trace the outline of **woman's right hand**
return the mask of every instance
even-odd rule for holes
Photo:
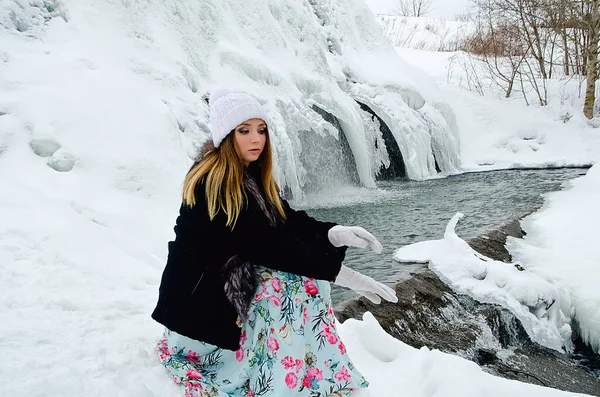
[[[391,288],[369,277],[342,265],[339,273],[334,282],[334,284],[349,288],[364,296],[375,304],[381,303],[381,297],[387,301],[395,303],[398,301],[395,291]]]

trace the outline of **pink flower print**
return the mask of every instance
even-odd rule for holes
[[[239,363],[240,362],[244,359],[244,352],[243,348],[240,347],[236,352],[236,359]]]
[[[269,300],[270,298],[276,307],[280,307],[281,306],[281,302],[279,298],[275,296],[269,296]]]
[[[333,315],[333,309],[331,305],[330,305],[328,309],[328,315],[331,315],[329,316]]]
[[[304,387],[309,388],[311,385],[311,379],[310,379],[306,376],[304,377],[302,382]]]
[[[276,352],[279,348],[279,343],[276,338],[270,337],[269,337],[267,341],[267,344],[268,348],[274,352]]]
[[[306,377],[310,379],[311,381],[314,377],[315,378],[320,381],[320,380],[324,380],[323,379],[322,371],[320,369],[315,367],[310,367],[306,372]]]
[[[322,372],[319,368],[311,367],[306,371],[306,373],[302,382],[305,387],[309,388],[314,385],[313,384],[313,380],[317,380],[318,381],[323,380],[323,377]]]
[[[284,366],[285,370],[289,370],[293,368],[294,366],[294,359],[290,356],[286,356],[285,358],[281,360],[281,364]]]
[[[160,354],[159,355],[161,361],[165,361],[170,355],[166,340],[165,339],[164,343],[161,342],[158,347],[159,349]]]
[[[314,281],[314,279],[310,278],[304,282],[305,292],[310,295],[315,295],[318,293],[318,289]]]
[[[198,397],[190,390],[186,389],[184,393],[184,397]]]
[[[247,335],[245,330],[241,333],[240,338],[240,346],[243,346],[245,342],[247,339]]]
[[[343,366],[341,371],[335,373],[334,377],[339,381],[347,381],[351,379],[351,376],[345,366]]]
[[[200,364],[199,357],[197,353],[191,350],[189,350],[187,355],[184,356],[184,358],[188,361],[192,362],[198,365]]]
[[[298,373],[302,368],[304,364],[304,360],[298,359],[296,359],[295,362],[296,368],[295,372]]]
[[[273,278],[272,281],[272,285],[273,289],[276,293],[280,293],[281,291],[281,284],[279,279],[277,278]]]
[[[294,372],[290,372],[286,375],[285,379],[286,385],[289,387],[287,388],[293,389],[297,386],[298,382],[296,374],[292,373]]]
[[[254,397],[254,392],[251,390],[249,390],[247,396],[250,397]]]
[[[259,302],[260,300],[264,298],[263,294],[257,294],[255,298],[255,302]]]
[[[346,348],[343,342],[341,340],[338,346],[339,349],[341,354],[343,355],[346,354]]]
[[[307,322],[308,322],[309,318],[308,312],[306,307],[304,307],[303,310],[303,322],[305,326]]]
[[[329,343],[333,345],[337,343],[338,339],[336,335],[332,333],[328,333],[330,334],[327,334],[327,339]]]
[[[338,338],[333,331],[333,327],[330,325],[326,325],[328,326],[324,326],[324,330],[320,334],[325,336],[327,340],[330,344],[335,344],[338,342]]]
[[[186,376],[186,377],[194,379],[202,379],[202,375],[201,374],[198,370],[195,369],[191,369],[187,371]]]

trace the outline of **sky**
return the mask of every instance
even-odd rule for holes
[[[432,16],[448,19],[454,19],[455,15],[465,12],[470,0],[434,0],[433,9],[429,15]],[[374,13],[388,13],[392,12],[398,0],[365,0],[366,4],[372,9]]]

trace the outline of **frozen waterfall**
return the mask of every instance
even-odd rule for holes
[[[374,16],[362,1],[311,0],[283,3],[278,1],[210,0],[191,2],[180,0],[131,0],[106,4],[90,1],[54,0],[41,3],[12,0],[0,8],[0,24],[5,28],[0,37],[0,66],[5,72],[0,80],[0,110],[10,116],[10,123],[25,133],[3,140],[14,146],[29,144],[31,140],[47,139],[61,145],[58,154],[70,158],[74,169],[102,172],[109,158],[125,179],[139,174],[145,153],[160,147],[163,157],[154,157],[142,172],[180,179],[202,141],[209,137],[207,91],[220,82],[255,94],[269,110],[278,181],[289,195],[301,199],[307,193],[349,184],[374,187],[377,178],[402,177],[421,179],[460,172],[458,132],[453,114],[427,79],[401,60],[384,37]],[[22,54],[33,60],[37,55],[47,61],[27,63],[27,73],[20,74]]]

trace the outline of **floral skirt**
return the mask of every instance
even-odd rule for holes
[[[250,309],[249,318],[242,326],[240,349],[234,352],[191,339],[166,329],[164,337],[158,344],[159,357],[175,382],[182,385],[186,397],[221,397],[296,396],[301,397],[350,396],[355,389],[368,387],[368,383],[353,365],[337,332],[331,303],[329,282],[260,267],[262,280]]]

